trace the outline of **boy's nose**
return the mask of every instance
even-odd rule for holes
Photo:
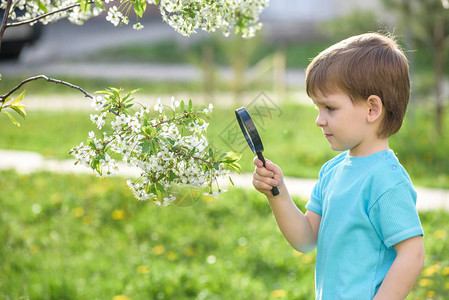
[[[325,120],[320,113],[317,118],[315,123],[316,123],[317,126],[322,127],[326,125],[326,121]]]

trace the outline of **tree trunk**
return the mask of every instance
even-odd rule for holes
[[[437,16],[437,22],[435,22],[434,33],[434,70],[435,80],[434,87],[436,104],[435,107],[435,113],[436,129],[439,135],[441,135],[443,122],[444,108],[442,96],[443,71],[444,55],[444,28],[445,24],[444,20],[442,16]]]
[[[214,48],[210,45],[205,45],[202,50],[202,65],[204,80],[204,90],[208,98],[207,101],[211,102],[214,98],[215,86],[215,71],[214,52]]]

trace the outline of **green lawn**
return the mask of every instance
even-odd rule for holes
[[[220,196],[218,200],[205,199],[190,207],[171,206],[163,209],[149,203],[135,201],[121,178],[101,179],[89,176],[59,175],[48,173],[37,173],[30,175],[18,175],[13,172],[0,172],[0,300],[31,299],[122,299],[309,299],[313,299],[315,251],[300,255],[289,246],[280,233],[264,197],[255,191],[234,189]],[[420,213],[425,231],[426,264],[422,275],[409,299],[446,299],[449,287],[446,279],[449,273],[449,260],[448,256],[449,234],[446,224],[449,214],[442,211]],[[305,201],[296,197],[295,202],[303,209]]]

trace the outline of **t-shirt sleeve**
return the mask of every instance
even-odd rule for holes
[[[319,173],[319,178],[312,191],[310,199],[306,205],[306,209],[310,210],[322,216],[323,208],[323,191],[329,181],[329,172],[345,158],[347,154],[345,151],[327,162],[323,165]]]
[[[371,221],[377,232],[383,241],[386,247],[390,248],[396,244],[409,238],[420,235],[424,235],[420,220],[416,208],[416,193],[412,186],[406,180],[385,192],[379,198],[371,207],[369,211],[369,216]]]
[[[315,185],[312,191],[310,199],[305,206],[307,210],[310,210],[320,215],[322,215],[322,205],[321,188],[321,183],[320,178],[317,183]]]
[[[323,175],[325,167],[324,165],[323,167],[320,171],[319,176],[319,178],[313,189],[309,200],[305,206],[307,210],[310,210],[320,215],[322,215],[322,188],[323,182],[322,184],[323,179]]]

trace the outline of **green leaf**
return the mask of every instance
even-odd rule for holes
[[[158,146],[156,141],[153,138],[150,142],[151,149],[151,153],[153,153],[153,154],[158,152],[157,150],[157,146]]]
[[[180,102],[180,108],[181,112],[186,112],[185,109],[185,104],[183,100]]]
[[[100,165],[99,160],[98,158],[94,158],[96,159],[92,160],[91,165],[92,169],[97,171],[98,173],[98,174],[102,175],[101,168],[101,163]]]
[[[20,127],[21,126],[19,122],[9,113],[5,111],[3,111],[4,113],[8,115],[8,116],[12,122],[12,123],[18,127]]]
[[[158,182],[156,184],[156,188],[160,193],[164,194],[166,191],[163,185]]]
[[[240,174],[242,170],[241,166],[237,163],[233,162],[235,163],[232,163],[227,165],[236,171],[236,172]]]
[[[104,7],[103,1],[99,0],[95,0],[95,2],[96,6],[102,10],[105,10],[105,5]]]
[[[143,154],[144,153],[148,153],[150,148],[150,142],[146,141],[145,142],[141,144]]]
[[[174,180],[176,178],[177,178],[176,174],[171,170],[169,171],[169,175],[168,179],[170,182]]]
[[[149,192],[150,193],[157,194],[156,185],[150,185],[148,190]]]
[[[13,101],[11,104],[11,106],[15,104],[20,103],[23,99],[25,91],[24,91],[14,100]]]
[[[220,162],[227,163],[233,163],[238,161],[241,159],[242,155],[241,153],[233,151],[232,151],[225,153],[225,154],[220,160]]]
[[[104,94],[112,96],[113,94],[111,91],[107,90],[98,90],[100,91],[95,91],[96,94]]]
[[[137,16],[141,18],[146,9],[146,4],[147,6],[146,0],[137,0],[134,5],[134,10]]]
[[[190,113],[192,111],[193,107],[193,103],[191,99],[189,101],[189,108],[188,106]]]
[[[234,182],[232,180],[230,176],[229,179],[229,180],[233,186],[235,186]]]
[[[48,13],[48,10],[44,4],[40,1],[38,1],[38,5],[39,9],[40,9],[46,13]]]
[[[23,118],[25,118],[26,114],[26,112],[23,107],[25,107],[24,105],[21,105],[17,106],[12,106],[10,107]]]
[[[93,140],[88,140],[88,145],[92,148],[96,150],[97,149],[95,144]]]
[[[155,4],[158,5],[160,2],[160,0],[155,0]]]
[[[88,5],[88,1],[86,0],[80,0],[80,7],[82,12],[85,13],[87,10]]]

